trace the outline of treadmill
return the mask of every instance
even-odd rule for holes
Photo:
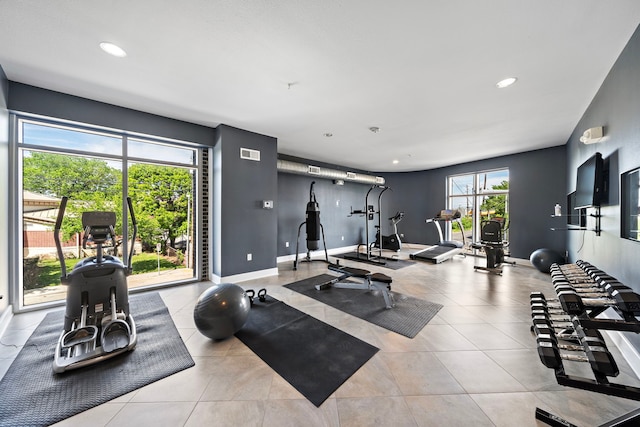
[[[416,259],[430,262],[437,264],[445,261],[463,252],[466,243],[464,229],[461,219],[461,214],[459,210],[453,210],[448,209],[440,211],[436,217],[432,218],[426,219],[426,223],[432,223],[436,226],[439,236],[439,242],[438,244],[414,253],[410,255],[410,259]],[[442,232],[441,222],[451,222],[456,221],[459,225],[462,232],[462,242],[456,241],[445,241]]]

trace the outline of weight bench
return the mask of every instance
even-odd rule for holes
[[[340,276],[323,283],[315,286],[316,290],[324,290],[332,287],[346,289],[380,291],[384,299],[387,310],[395,306],[392,293],[390,293],[392,278],[382,273],[375,273],[362,269],[343,266],[335,264],[329,264],[328,269],[341,274]],[[363,279],[361,283],[342,282],[349,278]]]

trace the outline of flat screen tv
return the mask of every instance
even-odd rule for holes
[[[574,209],[580,209],[590,207],[600,206],[604,195],[604,183],[603,160],[601,153],[596,153],[581,165],[578,167],[577,176],[575,198],[575,204]]]

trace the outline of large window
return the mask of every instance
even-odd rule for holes
[[[504,169],[478,172],[468,174],[449,176],[447,181],[448,191],[448,208],[460,210],[465,234],[466,242],[469,243],[480,240],[480,227],[482,220],[497,218],[503,219],[505,224],[505,238],[508,239],[509,210],[508,196],[509,192],[509,169]],[[448,238],[454,240],[462,240],[461,231],[455,222],[450,230]]]
[[[194,280],[199,277],[197,241],[193,237],[198,227],[199,161],[200,148],[188,143],[137,135],[83,125],[30,117],[13,116],[16,160],[17,206],[16,229],[17,255],[15,259],[18,282],[13,303],[19,308],[64,299],[67,291],[60,283],[61,269],[54,242],[54,227],[61,198],[65,196],[69,198],[60,236],[68,272],[82,258],[94,255],[92,248],[82,246],[81,211],[115,211],[117,219],[115,242],[107,250],[127,263],[130,244],[134,244],[133,273],[128,279],[129,288],[145,288]],[[138,237],[134,243],[130,241],[132,228],[125,201],[126,197],[131,197],[138,226]]]

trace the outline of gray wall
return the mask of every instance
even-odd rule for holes
[[[277,187],[277,139],[223,125],[216,128],[216,140],[214,151],[213,192],[214,192],[213,223],[213,274],[223,278],[229,276],[256,271],[276,268],[277,214],[279,207]],[[240,158],[240,148],[246,148],[260,151],[260,162]],[[274,209],[264,209],[261,204],[265,200],[271,200],[274,204]],[[252,260],[248,261],[246,256],[252,253]]]
[[[620,174],[640,166],[640,26],[623,51],[577,126],[568,143],[568,152],[567,163],[568,167],[567,192],[575,190],[577,167],[597,151],[601,152],[604,158],[609,160],[610,169],[609,174],[610,189],[608,202],[601,208],[602,220],[602,232],[600,237],[589,231],[568,233],[570,256],[572,260],[583,259],[594,264],[640,292],[640,263],[640,243],[621,238],[620,233]],[[606,141],[598,144],[586,145],[579,142],[579,138],[585,130],[595,126],[605,126]],[[590,218],[588,226],[593,227],[593,219]]]
[[[372,175],[383,176],[391,190],[383,193],[382,214],[383,235],[391,234],[391,227],[388,218],[398,211],[405,211],[405,217],[398,227],[398,232],[404,235],[403,241],[411,243],[434,244],[438,242],[438,235],[435,227],[425,224],[425,219],[432,217],[446,207],[446,180],[449,175],[503,168],[510,168],[510,178],[511,256],[527,259],[536,248],[548,247],[564,254],[566,249],[566,233],[561,231],[551,231],[552,227],[566,227],[566,219],[551,218],[556,202],[565,207],[566,157],[565,146],[551,148],[425,171],[401,173],[376,173]],[[335,186],[331,180],[316,179],[315,192],[321,211],[321,220],[325,229],[328,249],[356,244],[364,240],[364,219],[360,217],[348,217],[351,205],[355,209],[364,209],[365,195],[371,186],[346,182],[344,186]],[[284,173],[278,173],[278,193],[281,200],[278,221],[278,255],[294,254],[297,228],[304,221],[305,207],[309,197],[309,185],[314,178]],[[301,252],[306,251],[304,228],[300,240]],[[377,191],[373,191],[368,204],[377,204]],[[370,240],[375,236],[374,222],[370,222]],[[344,169],[339,166],[327,165],[335,169]],[[290,247],[286,249],[286,242],[290,242]]]
[[[10,81],[9,86],[10,95],[9,100],[9,109],[17,111],[36,114],[128,131],[181,140],[212,146],[214,141],[214,130],[211,128],[113,105]]]
[[[9,83],[2,67],[0,65],[0,172],[0,202],[5,208],[0,210],[0,230],[5,230],[0,233],[0,248],[5,248],[5,250],[0,251],[0,270],[2,273],[0,276],[0,319],[9,304],[9,279],[8,275],[9,267],[9,252],[6,248],[10,248],[9,235],[9,212],[6,208],[9,204],[9,152],[8,147],[9,127],[9,123],[7,107],[8,103],[8,93]]]
[[[306,205],[309,200],[310,183],[315,180],[314,191],[320,210],[320,220],[324,230],[327,249],[355,245],[366,241],[365,230],[366,225],[364,216],[350,216],[351,210],[365,210],[365,196],[371,185],[347,182],[343,185],[334,185],[333,180],[307,176],[278,172],[278,195],[279,199],[278,222],[278,237],[277,246],[278,256],[295,254],[297,235],[300,224],[305,221]],[[382,197],[383,227],[383,233],[389,234],[388,223],[386,219],[394,214],[386,209],[387,196],[391,191],[386,191]],[[306,253],[306,235],[304,225],[300,233],[299,253]],[[342,170],[341,166],[321,164],[301,159],[287,158],[302,163]],[[368,203],[377,207],[377,198],[380,190],[375,189],[370,194]],[[370,241],[374,241],[377,221],[377,215],[375,221],[369,221],[370,232]],[[322,241],[318,246],[322,250]],[[289,247],[285,246],[288,241]]]
[[[565,219],[556,219],[551,217],[554,205],[558,203],[565,207],[566,155],[564,146],[550,148],[457,165],[422,172],[383,174],[388,184],[395,189],[390,210],[405,210],[407,214],[402,224],[406,242],[437,244],[438,236],[435,227],[426,225],[424,220],[433,216],[446,207],[446,177],[451,175],[503,168],[509,168],[510,176],[510,253],[514,257],[527,259],[534,250],[544,247],[550,248],[564,254],[566,247],[565,232],[550,231],[551,227],[566,227]]]

